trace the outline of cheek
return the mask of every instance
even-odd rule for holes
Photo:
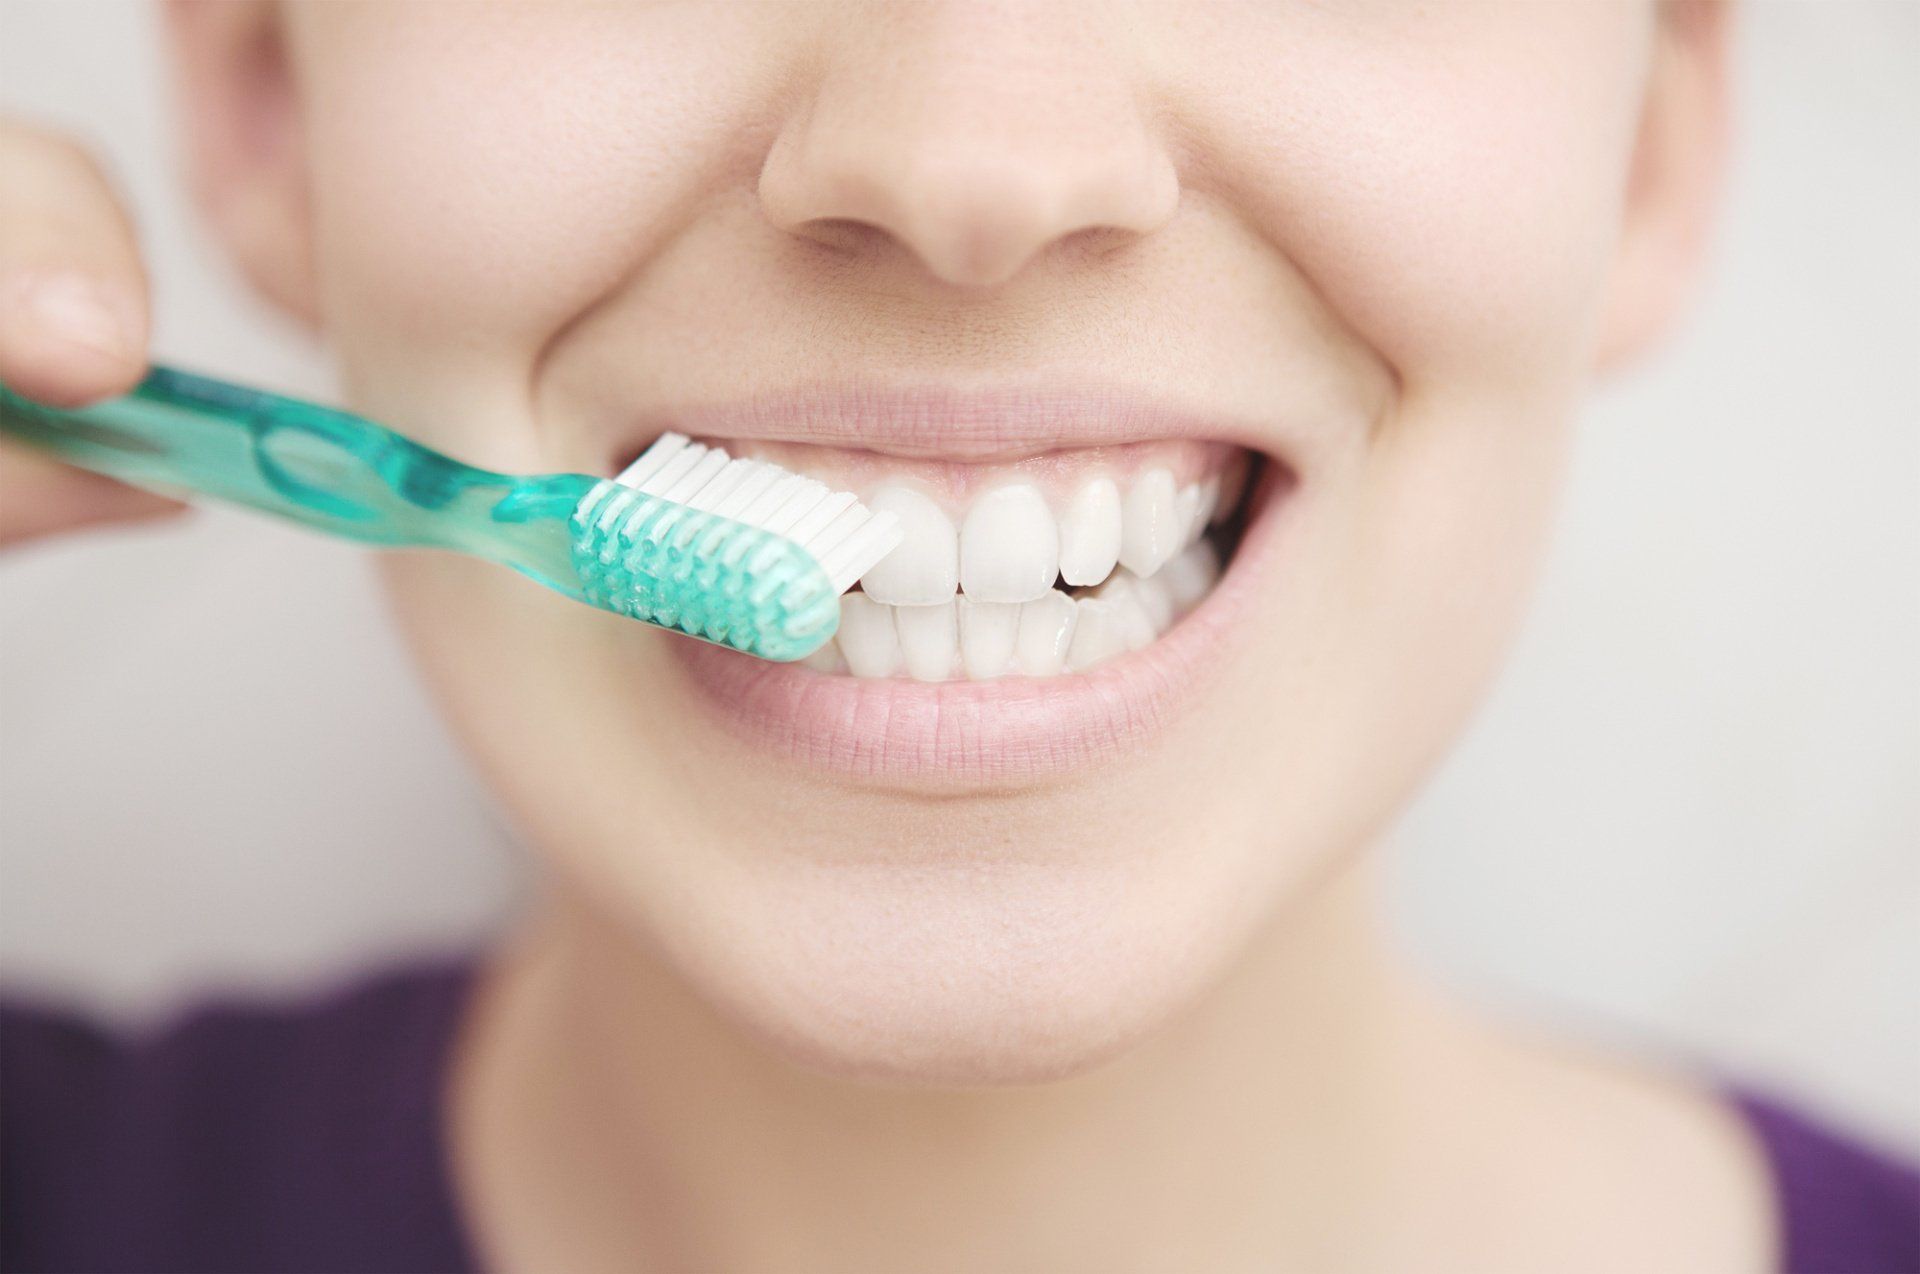
[[[626,280],[686,222],[731,166],[751,175],[755,150],[747,121],[758,117],[773,58],[755,47],[779,34],[772,23],[744,21],[744,10],[695,6],[342,6],[314,6],[297,43],[304,93],[325,108],[309,112],[309,153],[323,310],[342,362],[360,382],[349,387],[373,405],[407,407],[383,374],[403,348],[410,369],[442,367],[518,382],[521,407],[533,360],[551,336]]]
[[[1508,380],[1580,357],[1618,232],[1618,213],[1647,46],[1646,16],[1633,6],[1572,1],[1550,5],[1452,0],[1444,6],[1339,6],[1327,14],[1305,6],[1283,10],[1260,38],[1216,39],[1194,44],[1205,62],[1182,69],[1184,80],[1200,87],[1196,115],[1213,149],[1201,171],[1307,274],[1330,307],[1410,382],[1426,374]]]
[[[1405,5],[1357,1],[1323,10],[1301,5],[1264,13],[1271,26],[1255,41],[1236,10],[1234,38],[1197,41],[1214,73],[1184,67],[1182,82],[1203,86],[1191,106],[1213,148],[1194,171],[1296,267],[1355,340],[1392,368],[1394,400],[1312,493],[1316,542],[1273,605],[1275,630],[1313,635],[1296,665],[1274,668],[1263,701],[1299,709],[1272,737],[1269,754],[1309,789],[1351,794],[1298,811],[1360,817],[1394,808],[1456,734],[1508,643],[1535,573],[1615,251],[1649,36],[1649,8],[1587,3]],[[1350,843],[1352,826],[1298,828],[1296,843]]]

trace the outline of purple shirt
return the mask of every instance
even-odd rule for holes
[[[445,1160],[441,1104],[446,1065],[472,975],[469,965],[403,970],[291,1008],[204,1008],[143,1041],[120,1041],[63,1013],[23,1007],[0,1010],[0,1269],[15,1274],[97,1271],[131,1274],[302,1271],[330,1274],[469,1274],[479,1269],[457,1210]],[[1755,1130],[1772,1166],[1788,1274],[1917,1274],[1920,1270],[1920,1176],[1760,1099],[1731,1098]]]

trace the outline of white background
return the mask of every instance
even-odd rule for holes
[[[1764,1084],[1894,1146],[1920,1151],[1920,578],[1920,3],[1759,0],[1742,7],[1743,137],[1714,276],[1692,325],[1660,360],[1602,396],[1589,414],[1556,554],[1514,665],[1463,747],[1406,822],[1394,850],[1394,898],[1409,943],[1474,994]],[[0,561],[0,958],[10,982],[140,1018],[212,990],[292,991],[410,951],[463,946],[498,923],[519,882],[515,855],[427,709],[384,622],[365,561],[351,549],[215,512],[176,530],[83,537]],[[0,0],[0,107],[73,126],[104,150],[133,199],[158,279],[158,347],[167,360],[294,392],[326,393],[320,360],[246,297],[191,222],[177,184],[150,10],[107,0]]]

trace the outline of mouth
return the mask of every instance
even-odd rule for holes
[[[663,431],[673,429],[818,480],[900,520],[903,542],[843,597],[837,636],[798,665],[772,664],[692,641],[672,643],[691,679],[726,722],[806,763],[864,776],[1012,780],[1057,774],[1140,748],[1191,699],[1236,643],[1236,621],[1297,472],[1282,454],[1262,449],[1250,427],[1158,408],[1135,395],[882,391],[822,392],[665,414],[630,427],[608,459],[617,473]]]

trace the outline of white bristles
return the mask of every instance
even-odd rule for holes
[[[676,503],[689,504],[693,497],[711,482],[731,461],[725,450],[711,449],[698,462],[673,485],[660,492],[663,498]]]
[[[688,506],[712,512],[751,476],[755,467],[752,461],[741,463],[730,463],[688,501]]]
[[[765,526],[768,518],[778,511],[807,480],[797,475],[782,472],[782,477],[736,516],[736,520],[759,526]]]
[[[893,513],[873,513],[853,495],[761,460],[731,458],[725,450],[693,442],[683,434],[665,432],[614,480],[640,492],[782,535],[806,550],[827,574],[836,592],[845,592],[899,543],[902,533]],[[598,520],[609,523],[626,516],[635,499],[616,497],[605,502]]]
[[[616,477],[615,481],[628,486],[639,488],[677,453],[688,445],[690,440],[685,435],[669,432],[663,434],[638,458]]]
[[[809,537],[808,543],[814,552],[817,560],[821,560],[838,548],[845,539],[867,522],[872,515],[865,507],[851,502],[817,533]]]
[[[755,501],[784,476],[784,471],[777,466],[749,460],[746,465],[751,466],[741,483],[711,510],[717,515],[730,518],[737,518]]]
[[[837,592],[844,592],[876,565],[902,541],[903,534],[896,516],[889,511],[874,515],[830,552],[821,563]]]
[[[684,475],[692,470],[706,453],[707,449],[699,444],[692,444],[680,450],[663,466],[637,488],[648,495],[661,496]]]
[[[854,495],[849,492],[829,493],[826,498],[817,502],[786,530],[785,534],[801,543],[814,543],[821,532],[844,510],[856,502]]]
[[[779,508],[758,525],[777,534],[786,535],[802,516],[829,493],[829,489],[823,484],[811,479],[803,479],[801,484]]]

